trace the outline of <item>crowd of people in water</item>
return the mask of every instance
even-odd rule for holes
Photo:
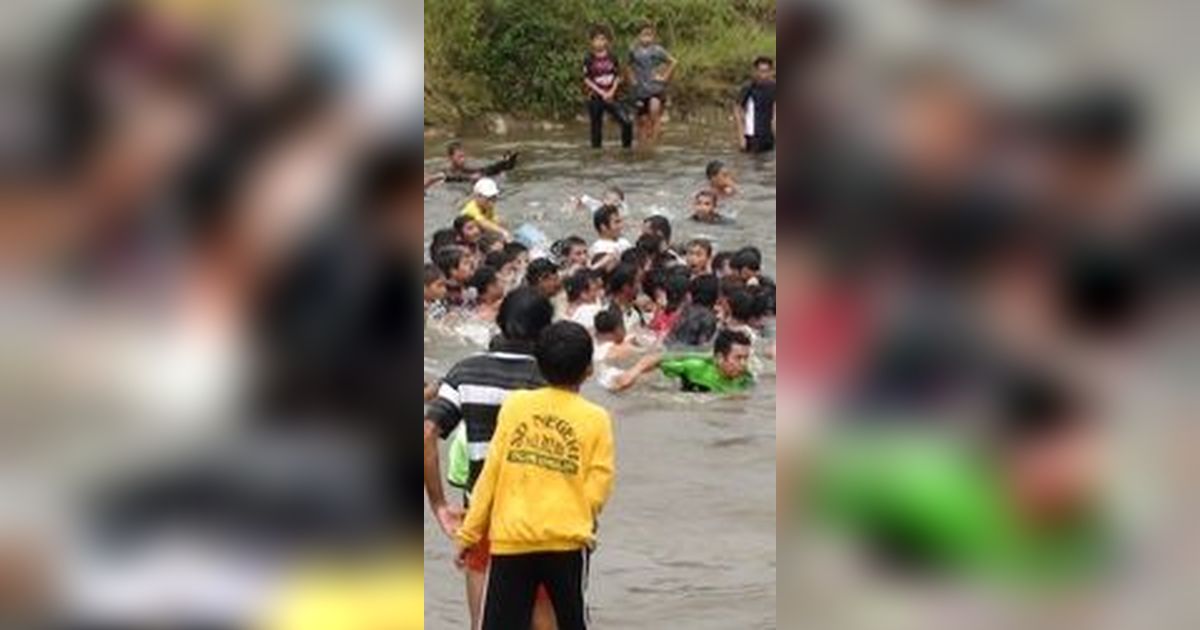
[[[449,330],[461,323],[479,322],[495,332],[485,353],[462,359],[442,379],[425,383],[425,486],[439,526],[459,546],[458,565],[465,571],[472,628],[583,628],[587,624],[584,597],[589,551],[594,547],[596,519],[609,495],[614,474],[612,426],[606,410],[580,397],[580,385],[593,375],[610,391],[624,391],[655,371],[680,384],[684,392],[739,393],[754,387],[753,364],[774,359],[775,281],[764,272],[764,253],[754,244],[720,250],[711,238],[678,239],[670,217],[660,213],[637,213],[616,181],[597,198],[583,194],[569,200],[564,213],[589,213],[594,234],[544,234],[538,226],[512,224],[501,210],[503,174],[519,166],[515,151],[488,165],[472,165],[461,141],[447,145],[448,166],[425,179],[426,186],[470,184],[470,194],[452,222],[432,233],[422,277],[425,324]],[[632,146],[635,124],[620,97],[624,77],[607,28],[596,27],[582,67],[592,147],[601,147],[605,114],[618,122],[623,147]],[[653,144],[660,134],[667,85],[677,62],[656,40],[653,25],[641,28],[629,54],[628,99],[635,105],[638,143]],[[753,60],[754,76],[735,103],[740,142],[729,149],[762,154],[774,149],[774,63],[768,56]],[[737,232],[736,219],[723,208],[740,194],[735,172],[725,161],[713,160],[697,171],[697,191],[679,202],[692,208],[687,222]],[[464,490],[466,510],[452,506],[443,489],[443,473],[451,485]],[[448,463],[443,472],[438,440],[449,440]]]

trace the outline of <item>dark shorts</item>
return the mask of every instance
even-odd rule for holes
[[[476,573],[487,573],[491,560],[490,545],[490,541],[486,536],[481,542],[468,550],[465,560],[466,568],[470,571]],[[544,584],[538,586],[536,597],[537,601],[549,601],[549,596]]]
[[[638,116],[644,116],[650,114],[650,103],[652,99],[658,99],[660,102],[660,107],[665,107],[667,102],[666,93],[660,93],[658,94],[652,95],[637,99],[634,102],[635,109]]]

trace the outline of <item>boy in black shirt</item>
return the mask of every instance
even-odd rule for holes
[[[583,81],[588,94],[588,110],[591,126],[591,143],[594,148],[602,147],[603,117],[606,111],[614,118],[621,127],[622,146],[628,148],[632,145],[633,127],[632,122],[623,105],[616,100],[616,94],[620,84],[620,68],[618,60],[610,51],[610,39],[607,29],[601,26],[595,26],[591,32],[591,48],[583,60]]]
[[[736,109],[737,119],[742,140],[742,150],[751,153],[762,153],[772,151],[775,145],[775,116],[776,82],[774,76],[774,64],[771,58],[763,56],[754,61],[754,78],[740,93]]]

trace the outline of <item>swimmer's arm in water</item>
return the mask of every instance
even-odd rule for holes
[[[623,391],[635,384],[638,379],[645,374],[658,368],[662,362],[663,356],[661,353],[645,356],[632,367],[614,378],[612,390],[617,391]]]

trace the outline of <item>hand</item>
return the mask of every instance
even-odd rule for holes
[[[454,559],[454,564],[457,569],[461,571],[466,569],[467,564],[466,559],[472,548],[470,547],[464,547],[458,549]]]
[[[739,143],[741,150],[745,151],[748,147],[747,138],[743,135],[739,135]]]
[[[445,535],[451,539],[455,538],[455,534],[461,526],[465,515],[463,510],[446,504],[442,504],[434,508],[434,513],[440,527]]]
[[[607,102],[612,102],[615,97],[615,90],[610,90],[603,95],[604,100]]]
[[[632,386],[636,379],[636,378],[632,371],[623,371],[614,377],[611,382],[612,384],[611,388],[615,392],[623,391]]]

